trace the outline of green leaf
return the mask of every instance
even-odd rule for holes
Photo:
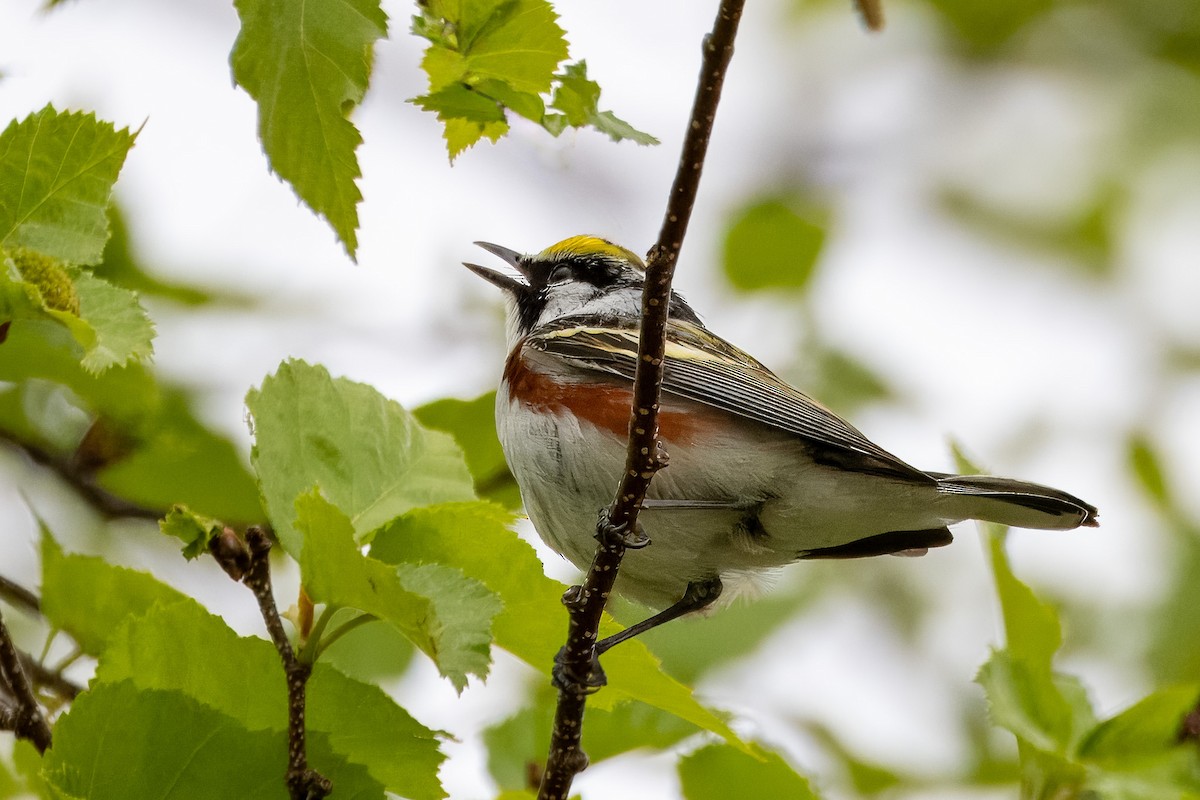
[[[80,362],[87,372],[96,374],[131,361],[147,360],[151,355],[154,329],[134,293],[114,286],[82,270],[66,270],[59,262],[27,248],[20,248],[5,257],[0,275],[0,321],[41,320],[56,323],[69,331],[72,341],[63,343],[64,349]]]
[[[434,661],[442,675],[449,678],[459,692],[465,688],[468,674],[486,678],[490,657],[492,622],[502,604],[488,588],[453,568],[439,564],[405,564],[393,566],[362,554],[354,539],[354,531],[347,517],[317,494],[305,494],[297,500],[297,526],[306,537],[300,562],[304,586],[314,601],[358,609],[393,624]]]
[[[726,275],[734,287],[743,291],[771,289],[802,291],[807,289],[826,238],[826,223],[822,218],[824,213],[802,215],[793,209],[793,203],[780,199],[765,199],[740,210],[726,231],[723,249],[723,264]]]
[[[413,32],[431,41],[421,64],[429,77],[429,93],[412,101],[421,107],[436,112],[445,125],[445,135],[451,159],[486,136],[494,143],[509,130],[498,103],[534,120],[540,100],[537,96],[550,90],[558,64],[568,56],[567,42],[553,9],[546,0],[432,0],[423,6],[423,15],[414,19]]]
[[[463,452],[467,466],[474,480],[475,491],[480,497],[494,500],[511,509],[517,509],[522,505],[519,490],[507,464],[495,427],[495,391],[471,400],[445,399],[432,402],[413,410],[414,417],[425,427],[451,434]]]
[[[846,773],[855,791],[860,795],[874,797],[906,784],[917,782],[914,777],[902,774],[891,768],[859,755],[838,738],[832,730],[818,723],[811,722],[803,725],[804,731],[818,742],[828,752],[835,757],[838,763]]]
[[[0,135],[0,249],[25,246],[70,263],[89,264],[99,260],[108,234],[106,211],[112,188],[136,135],[125,129],[118,131],[109,123],[98,121],[93,114],[58,112],[50,105],[18,122],[13,120]]]
[[[1148,438],[1144,433],[1133,433],[1126,444],[1130,466],[1141,487],[1148,497],[1163,511],[1173,508],[1173,502],[1159,455]]]
[[[788,591],[776,590],[752,603],[742,602],[731,604],[710,617],[685,619],[653,629],[640,637],[651,651],[661,660],[669,673],[686,684],[693,685],[703,676],[752,652],[783,624],[796,618],[805,606],[819,596],[821,585],[818,581],[808,580]],[[632,608],[618,617],[623,621],[635,617],[639,620],[646,615],[643,607],[631,604]],[[712,642],[721,642],[719,647],[712,646]]]
[[[986,530],[993,574],[1002,612],[1006,634],[1006,649],[1014,658],[1024,660],[1034,667],[1049,670],[1054,655],[1062,644],[1061,627],[1054,609],[1036,597],[1031,589],[1015,577],[1008,562],[1005,550],[1006,532],[1001,526],[988,524],[984,526]]]
[[[1075,725],[1073,709],[1051,676],[1043,669],[1004,651],[993,651],[992,656],[979,671],[976,680],[985,690],[992,722],[1010,731],[1021,740],[1046,753],[1065,755],[1068,751]]]
[[[484,79],[472,88],[477,92],[496,100],[503,106],[532,121],[540,123],[545,114],[545,104],[538,94],[514,89],[506,83],[492,79]]]
[[[350,629],[338,638],[336,643],[321,652],[320,660],[352,678],[375,684],[381,684],[388,680],[399,678],[411,663],[416,651],[410,640],[394,627],[386,624],[364,624]],[[347,610],[339,617],[334,619],[329,630],[334,630],[336,625],[358,614],[354,610]]]
[[[184,542],[183,554],[189,561],[207,552],[210,541],[223,533],[225,526],[217,520],[197,514],[183,505],[176,505],[168,513],[165,518],[159,521],[160,531],[166,535],[173,536]]]
[[[119,630],[98,666],[96,681],[105,685],[129,680],[144,690],[170,690],[184,695],[231,718],[251,731],[286,731],[287,721],[285,680],[278,654],[269,642],[255,637],[239,637],[219,618],[207,612],[194,601],[186,599],[181,602],[156,606],[143,616],[129,621]],[[309,732],[323,735],[331,752],[351,762],[364,765],[373,778],[392,791],[415,800],[435,800],[445,796],[436,774],[445,756],[439,752],[438,735],[419,723],[377,686],[359,682],[322,663],[316,664],[307,686],[306,725]]]
[[[374,42],[387,35],[387,18],[377,0],[307,0],[301,4],[279,0],[235,0],[242,26],[231,56],[234,79],[258,102],[259,135],[272,170],[285,179],[312,210],[326,218],[353,259],[357,251],[357,205],[362,197],[355,180],[361,175],[355,151],[363,139],[347,116],[363,99],[371,72]]]
[[[893,393],[884,379],[870,367],[851,354],[818,342],[811,342],[809,350],[803,357],[805,381],[801,383],[812,396],[821,398],[821,402],[839,413],[849,413],[866,404],[887,400],[893,397]]]
[[[454,84],[414,100],[414,103],[424,110],[436,113],[441,121],[456,118],[482,123],[500,121],[505,119],[503,108],[494,100],[461,84]]]
[[[96,339],[95,344],[87,348],[82,364],[86,370],[95,373],[130,362],[149,359],[152,353],[152,341],[155,332],[153,324],[140,304],[136,293],[115,286],[86,272],[80,272],[75,278],[75,286],[78,292],[82,319],[94,328]]]
[[[957,37],[959,43],[980,56],[994,56],[1011,40],[1016,33],[1054,8],[1052,0],[1010,0],[1004,3],[993,3],[986,0],[929,0],[929,4]]]
[[[798,774],[776,753],[762,752],[758,758],[727,746],[718,744],[705,747],[683,758],[677,766],[686,800],[724,800],[735,797],[741,800],[777,800],[782,797],[791,800],[816,800],[817,796],[806,779]]]
[[[116,203],[111,203],[108,209],[108,219],[111,233],[105,245],[101,261],[92,267],[93,274],[115,285],[138,292],[142,296],[160,297],[187,306],[200,306],[219,298],[216,292],[181,283],[163,279],[149,272],[133,253],[126,218]],[[250,304],[249,299],[230,294],[222,293],[220,299],[233,303]]]
[[[469,0],[465,2],[432,2],[432,10],[459,29],[459,52],[466,58],[466,81],[490,78],[507,84],[515,90],[540,94],[549,91],[555,69],[569,54],[564,32],[557,22],[558,16],[547,0]]]
[[[25,247],[8,253],[0,252],[0,322],[47,321],[60,325],[71,335],[73,341],[66,345],[72,353],[95,345],[96,335],[92,327],[79,317],[79,302],[73,281],[61,263]],[[40,266],[52,268],[57,273],[52,278],[44,274],[38,279],[27,280],[23,273],[26,268]],[[57,289],[47,285],[48,282],[59,285]]]
[[[565,617],[559,600],[567,587],[545,576],[534,550],[510,530],[511,513],[491,504],[478,502],[451,504],[415,509],[377,533],[371,547],[371,556],[389,563],[436,563],[452,566],[485,585],[502,598],[504,606],[493,625],[496,643],[548,676],[555,654],[564,641]],[[747,747],[718,715],[700,705],[687,687],[667,675],[641,642],[633,640],[605,654],[603,664],[610,683],[589,701],[589,706],[610,709],[626,699],[635,699],[666,711],[727,739],[736,746]],[[606,614],[599,630],[602,637],[621,629]]]
[[[82,353],[68,331],[56,323],[44,321],[19,321],[13,323],[6,341],[0,345],[0,380],[14,382],[32,379],[43,379],[67,386],[88,405],[89,410],[110,418],[122,427],[136,433],[159,410],[162,399],[160,389],[142,364],[134,364],[110,369],[99,375],[87,372],[80,364]]]
[[[41,548],[42,562],[42,611],[54,626],[70,634],[86,654],[96,656],[102,652],[120,624],[126,619],[140,615],[156,603],[176,601],[187,597],[146,573],[112,565],[98,557],[65,554],[48,530],[43,527]]]
[[[286,734],[272,731],[250,732],[231,718],[178,693],[139,688],[128,682],[103,685],[81,695],[55,727],[54,747],[45,755],[44,775],[59,793],[90,800],[125,800],[132,797],[189,800],[224,800],[234,785],[238,796],[284,800],[289,796],[283,780],[287,764]],[[308,749],[311,765],[334,783],[339,798],[383,798],[383,789],[367,775],[364,766],[350,764],[330,754],[323,736],[309,738]]]
[[[226,437],[204,426],[195,416],[184,392],[166,388],[154,417],[143,420],[141,433],[131,451],[98,471],[97,482],[102,488],[145,507],[166,509],[175,504],[184,504],[199,513],[231,522],[254,523],[263,521],[264,511],[256,482],[244,463],[244,454]]]
[[[658,750],[673,746],[685,738],[698,732],[698,728],[676,716],[640,702],[625,701],[608,710],[587,706],[584,724],[586,750],[590,764],[594,765],[604,760],[635,750],[646,748]],[[541,762],[545,757],[547,731],[552,729],[557,694],[547,688],[538,692],[535,701],[500,723],[485,730],[483,738],[487,748],[489,771],[501,787],[515,790],[525,787],[528,777],[528,764]]]
[[[494,143],[504,136],[508,132],[509,128],[507,121],[501,121],[481,123],[469,120],[454,118],[444,119],[445,127],[444,134],[451,162],[464,151],[485,138]]]
[[[473,481],[451,436],[422,428],[407,411],[369,386],[331,377],[325,369],[290,359],[246,397],[255,437],[252,460],[272,525],[286,551],[298,559],[303,538],[294,526],[296,497],[319,485],[322,495],[350,517],[360,539],[381,525],[417,506],[473,498]]]
[[[1117,770],[1127,770],[1149,759],[1158,759],[1177,749],[1179,729],[1184,716],[1195,707],[1200,694],[1200,686],[1194,683],[1160,688],[1124,711],[1101,723],[1090,732],[1079,748],[1079,758]]]
[[[570,127],[592,126],[615,141],[630,139],[641,145],[656,145],[660,142],[649,134],[639,131],[609,111],[602,111],[597,108],[601,91],[599,84],[587,77],[585,61],[565,66],[561,74],[555,76],[557,83],[550,106],[562,113]],[[553,128],[548,128],[553,133],[558,134]]]

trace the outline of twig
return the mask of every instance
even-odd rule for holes
[[[81,469],[70,460],[62,458],[34,443],[23,440],[10,431],[0,430],[0,440],[6,441],[23,452],[35,463],[49,469],[72,488],[90,505],[103,515],[110,518],[128,518],[157,520],[165,515],[166,509],[149,508],[123,499],[99,487],[90,473]]]
[[[1195,743],[1200,744],[1200,699],[1184,718],[1181,722],[1177,735],[1178,742],[1182,743],[1190,741]]]
[[[14,606],[22,608],[32,613],[40,616],[40,600],[36,594],[6,577],[0,576],[0,599],[4,599]]]
[[[866,26],[870,31],[877,32],[883,29],[885,20],[882,5],[882,0],[854,0],[856,6]]]
[[[269,560],[271,541],[260,528],[252,527],[246,530],[246,541],[249,551],[248,566],[241,581],[254,593],[269,634],[281,658],[285,672],[288,696],[288,766],[286,781],[292,800],[319,800],[328,796],[332,790],[332,782],[307,765],[305,719],[306,683],[311,673],[311,665],[297,659],[284,629],[274,598],[271,582]]]
[[[30,680],[35,687],[46,689],[65,700],[72,701],[83,691],[83,687],[66,678],[59,669],[50,669],[25,652],[18,652],[21,663]]]
[[[41,754],[50,747],[52,740],[51,730],[38,704],[22,667],[20,656],[11,639],[8,629],[0,615],[0,677],[15,700],[16,705],[4,705],[0,710],[0,728],[14,731],[16,737],[30,740]]]
[[[637,513],[653,475],[667,463],[659,447],[657,422],[665,346],[665,333],[673,274],[695,200],[716,110],[745,0],[722,0],[712,31],[704,40],[702,65],[691,116],[659,238],[648,257],[642,308],[642,324],[625,472],[614,501],[599,529],[600,545],[582,585],[571,589],[562,598],[570,613],[567,642],[556,664],[568,680],[556,680],[559,694],[546,769],[540,785],[539,800],[566,800],[575,775],[587,767],[587,758],[580,746],[585,699],[594,686],[593,666],[599,623],[627,546],[622,531],[637,532]]]
[[[48,689],[55,694],[67,700],[72,700],[82,692],[82,687],[66,678],[62,674],[62,666],[55,669],[48,668],[28,653],[18,650],[18,656],[25,672],[35,687]],[[41,617],[40,599],[35,593],[6,577],[0,575],[0,598],[15,607],[23,609],[37,616]]]

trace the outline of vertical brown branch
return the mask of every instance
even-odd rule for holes
[[[246,541],[249,551],[249,561],[242,582],[254,593],[269,634],[281,658],[284,668],[287,686],[289,719],[288,730],[288,767],[286,781],[292,800],[320,800],[332,792],[331,782],[307,765],[305,719],[306,683],[311,673],[311,665],[298,660],[288,638],[274,600],[269,565],[270,540],[261,529],[250,527],[246,533]]]
[[[16,737],[30,740],[42,754],[51,746],[52,738],[50,728],[34,695],[21,663],[20,656],[11,639],[8,629],[0,616],[0,677],[5,688],[11,691],[15,705],[0,705],[0,727],[14,731]]]
[[[854,0],[857,9],[865,25],[870,31],[877,32],[882,30],[885,22],[882,4],[882,0]]]
[[[567,800],[574,776],[588,765],[580,745],[586,696],[600,681],[593,668],[599,623],[626,549],[626,532],[637,531],[637,514],[653,475],[667,463],[660,451],[657,424],[672,277],[695,200],[718,103],[745,0],[722,0],[712,32],[704,38],[702,64],[692,111],[659,237],[648,257],[642,308],[642,322],[626,467],[615,499],[598,530],[600,545],[582,585],[569,590],[563,600],[569,611],[568,638],[557,664],[562,679],[556,680],[559,694],[547,763],[538,800]]]

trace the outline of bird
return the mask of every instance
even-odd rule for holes
[[[683,297],[674,291],[669,302],[658,436],[670,462],[652,480],[638,519],[650,544],[626,552],[613,591],[659,612],[603,643],[596,652],[671,619],[756,591],[783,567],[796,561],[921,554],[952,542],[949,525],[973,519],[1022,528],[1065,530],[1099,525],[1096,507],[1064,491],[1025,481],[982,475],[961,475],[919,470],[877,445],[849,423],[784,380],[746,352],[710,331]],[[516,270],[516,276],[465,261],[465,267],[502,290],[506,307],[507,354],[496,397],[496,432],[533,526],[546,544],[584,571],[596,552],[596,514],[610,503],[624,469],[637,356],[645,264],[635,253],[600,236],[579,234],[531,255],[486,242],[475,243]]]

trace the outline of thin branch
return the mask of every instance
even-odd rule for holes
[[[15,706],[5,706],[0,717],[0,727],[14,731],[16,737],[30,740],[41,754],[51,747],[52,738],[50,728],[35,697],[22,665],[20,656],[11,639],[8,629],[0,615],[0,676],[16,702]]]
[[[873,32],[877,32],[883,29],[885,21],[882,4],[882,0],[854,0],[857,9],[864,23],[869,30]]]
[[[539,800],[566,800],[575,775],[587,767],[587,758],[580,746],[586,697],[601,681],[596,664],[595,648],[600,620],[628,545],[644,543],[638,540],[637,513],[652,478],[667,462],[660,450],[657,422],[665,346],[665,332],[674,271],[696,197],[715,114],[745,0],[722,0],[712,31],[704,40],[702,65],[691,115],[659,238],[648,255],[642,310],[642,324],[625,472],[614,501],[598,528],[599,547],[582,585],[570,589],[562,599],[569,613],[568,639],[556,662],[559,694],[546,769],[540,785]]]
[[[245,532],[250,561],[241,581],[254,593],[269,634],[281,658],[286,676],[289,720],[288,731],[288,766],[286,781],[292,800],[320,800],[332,792],[332,782],[307,765],[305,719],[306,683],[311,673],[312,666],[297,659],[282,623],[274,598],[271,581],[269,559],[271,543],[265,532],[252,526]]]
[[[0,430],[0,440],[7,441],[26,455],[31,461],[52,471],[97,511],[108,518],[128,518],[158,520],[165,515],[166,509],[148,508],[121,498],[98,486],[90,472],[82,469],[70,459],[65,459],[34,443],[23,440],[11,431]]]
[[[72,701],[83,691],[83,687],[65,677],[62,673],[62,668],[52,669],[47,667],[26,652],[19,652],[19,657],[23,668],[34,686],[38,688],[48,690],[55,695],[67,701]]]
[[[40,605],[40,600],[36,594],[30,590],[5,577],[0,576],[0,598],[8,602],[15,607],[22,608],[31,613],[40,616],[41,612]]]
[[[47,667],[28,653],[18,650],[18,655],[24,670],[34,687],[47,689],[54,694],[66,700],[72,700],[82,691],[82,687],[64,677],[62,673],[68,664],[63,664],[53,669]],[[41,616],[40,598],[32,591],[4,576],[0,576],[0,598],[16,608],[20,608],[39,617]]]
[[[1190,741],[1195,743],[1200,744],[1200,699],[1196,704],[1181,722],[1177,735],[1177,740],[1181,743]]]

